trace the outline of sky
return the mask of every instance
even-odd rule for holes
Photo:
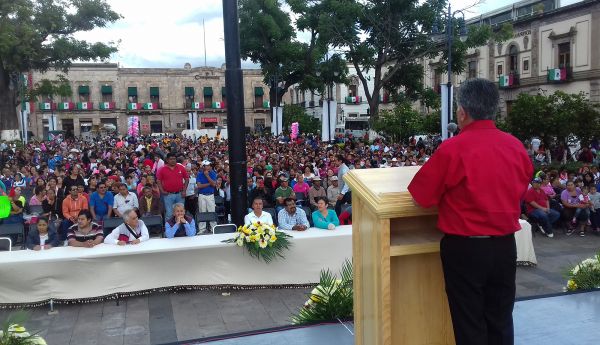
[[[194,67],[204,66],[206,57],[206,65],[220,67],[224,62],[224,52],[222,8],[222,0],[107,0],[113,9],[124,17],[107,27],[77,34],[78,39],[106,42],[113,41],[118,43],[119,51],[111,57],[111,62],[119,63],[121,67],[182,67],[188,62]],[[476,16],[513,3],[513,0],[484,0],[467,11],[467,18]],[[453,9],[463,9],[475,4],[478,0],[450,0]],[[580,0],[562,0],[560,5],[564,6]],[[258,67],[249,62],[244,62],[242,67]],[[203,20],[206,33],[206,52],[204,48],[204,35]]]

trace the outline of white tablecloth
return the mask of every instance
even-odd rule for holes
[[[288,232],[293,236],[291,249],[285,252],[285,259],[279,259],[267,264],[252,257],[241,247],[220,241],[232,237],[232,234],[224,234],[168,239],[152,239],[138,245],[122,246],[102,244],[93,248],[60,247],[45,251],[17,251],[0,253],[0,304],[34,303],[50,300],[81,300],[176,286],[212,287],[227,286],[261,286],[298,285],[318,283],[321,269],[328,268],[337,273],[346,259],[352,259],[351,226],[342,226],[334,231],[311,229],[304,232]]]
[[[532,232],[530,224],[524,220],[519,220],[522,230],[515,232],[515,237],[517,249],[517,264],[526,266],[531,265],[536,265],[537,261],[532,241]]]

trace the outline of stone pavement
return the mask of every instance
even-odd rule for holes
[[[31,318],[27,325],[28,329],[40,331],[50,345],[114,345],[161,344],[285,325],[289,325],[289,316],[305,302],[307,290],[301,289],[273,290],[232,291],[228,297],[217,291],[187,292],[134,297],[122,300],[118,306],[114,301],[72,306],[57,305],[58,314],[48,315],[48,307],[30,309]],[[538,267],[520,267],[517,271],[517,297],[527,297],[562,292],[565,284],[564,272],[572,265],[600,250],[600,237],[591,235],[582,238],[576,235],[568,236],[557,230],[555,238],[549,239],[539,234],[533,238],[538,263]],[[0,322],[10,311],[0,310]]]

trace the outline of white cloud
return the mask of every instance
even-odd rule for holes
[[[209,66],[220,67],[224,62],[224,52],[222,6],[222,0],[170,0],[166,1],[150,0],[107,0],[114,10],[123,16],[124,18],[106,28],[98,29],[88,32],[78,33],[77,38],[95,42],[120,41],[119,50],[112,58],[111,62],[118,62],[125,67],[182,67],[186,61],[195,66],[203,66],[205,57],[204,46],[204,32],[201,20],[205,19],[206,35],[206,59]],[[493,0],[481,1],[476,7],[471,7],[478,0],[450,0],[453,9],[470,9],[465,13],[467,19],[513,3],[511,0]],[[563,6],[576,2],[581,0],[561,0]],[[253,66],[249,62],[244,66]],[[299,38],[305,38],[300,33]]]

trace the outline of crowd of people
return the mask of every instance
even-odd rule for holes
[[[120,244],[137,243],[148,238],[144,217],[163,216],[164,225],[160,232],[165,237],[192,236],[209,232],[216,221],[198,222],[195,216],[200,213],[218,213],[222,222],[230,221],[230,205],[231,195],[229,179],[228,141],[204,138],[198,141],[175,136],[162,138],[142,137],[132,138],[104,137],[91,141],[58,137],[51,141],[32,142],[22,147],[0,143],[0,194],[7,195],[10,202],[10,216],[0,220],[3,224],[20,223],[37,223],[28,237],[28,246],[32,249],[48,248],[65,242],[75,245],[93,246],[103,242]],[[267,213],[273,223],[284,229],[303,230],[312,225],[319,228],[334,229],[338,224],[351,224],[351,191],[342,178],[349,170],[424,164],[434,149],[428,141],[412,139],[410,145],[388,144],[381,138],[370,144],[355,139],[333,144],[323,142],[312,136],[301,136],[294,141],[287,137],[271,138],[248,135],[247,140],[248,221],[265,218]],[[108,235],[102,229],[105,220],[116,217],[123,218],[123,224]],[[42,209],[37,215],[31,210]]]
[[[32,249],[55,246],[61,243],[84,243],[88,246],[103,242],[120,244],[137,243],[148,238],[148,230],[143,221],[144,216],[162,216],[165,225],[158,232],[165,237],[193,236],[206,233],[220,221],[229,223],[231,194],[229,180],[228,141],[215,139],[195,141],[175,136],[163,138],[140,137],[136,138],[103,137],[92,141],[57,138],[53,141],[31,142],[22,148],[0,143],[0,194],[8,196],[11,208],[9,217],[1,220],[3,224],[36,222],[35,231],[29,233],[28,246]],[[354,139],[332,145],[311,136],[301,136],[297,139],[249,136],[247,140],[247,156],[248,214],[245,218],[246,223],[258,220],[275,224],[283,229],[302,230],[312,226],[329,230],[340,224],[351,224],[351,192],[343,177],[350,169],[384,168],[425,164],[439,143],[432,139],[411,139],[408,145],[390,144],[381,138],[369,143]],[[600,173],[596,165],[586,165],[578,172],[556,171],[542,166],[523,202],[523,214],[546,235],[551,237],[560,219],[568,220],[564,223],[568,235],[576,232],[584,237],[587,230],[598,233],[600,229]],[[116,217],[123,218],[123,224],[109,234],[104,234],[102,228],[104,220]],[[200,222],[195,216],[205,212],[218,214],[222,217]],[[31,210],[37,205],[43,211],[33,217]]]

